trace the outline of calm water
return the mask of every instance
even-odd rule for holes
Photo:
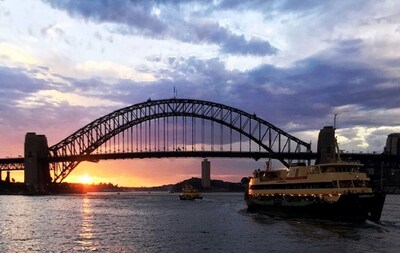
[[[150,193],[96,194],[92,193],[87,195],[30,197],[26,196],[0,196],[0,252],[84,252],[88,251],[109,252],[262,252],[400,252],[400,195],[389,195],[385,204],[381,223],[352,224],[314,221],[273,219],[261,214],[247,214],[242,194],[205,194],[203,200],[189,201],[180,201],[177,194]]]

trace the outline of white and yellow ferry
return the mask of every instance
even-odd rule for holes
[[[183,188],[181,194],[180,192],[179,198],[182,200],[189,200],[202,199],[203,197],[201,193],[191,185],[190,184],[186,184]]]
[[[363,221],[367,220],[376,221],[380,220],[385,198],[385,194],[381,192],[374,192],[371,187],[370,180],[365,173],[359,171],[362,164],[350,162],[341,161],[338,155],[338,159],[334,162],[312,165],[308,165],[294,166],[288,169],[276,170],[267,169],[254,171],[249,183],[245,196],[246,203],[249,211],[261,210],[272,216],[283,217],[311,218],[350,221]]]

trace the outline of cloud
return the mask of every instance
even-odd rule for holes
[[[2,75],[5,82],[3,88],[29,89],[23,95],[17,92],[11,93],[10,103],[41,108],[45,106],[56,108],[60,105],[90,107],[97,104],[111,111],[120,107],[143,101],[148,98],[157,99],[173,97],[173,87],[178,88],[178,97],[201,99],[214,101],[241,109],[250,113],[255,113],[260,117],[287,131],[303,131],[318,129],[327,124],[332,124],[332,114],[339,113],[341,127],[362,126],[378,126],[383,124],[392,125],[398,124],[393,119],[399,118],[398,106],[400,98],[396,94],[400,87],[386,84],[397,83],[397,79],[387,75],[383,69],[373,67],[367,62],[360,62],[353,60],[347,60],[346,55],[352,52],[355,60],[362,53],[364,45],[361,41],[345,41],[330,49],[296,62],[288,67],[278,67],[267,64],[245,71],[229,70],[220,58],[207,59],[176,57],[157,57],[156,62],[165,64],[164,68],[152,70],[150,79],[138,76],[135,70],[107,61],[102,62],[88,61],[77,66],[78,70],[86,74],[80,78],[66,77],[52,73],[50,68],[36,68],[34,72],[7,69],[3,69]],[[53,77],[57,77],[60,85],[56,86]],[[30,84],[25,86],[14,82],[21,79],[23,84]],[[51,76],[46,78],[38,78],[47,74]],[[112,76],[112,81],[106,79]],[[102,75],[96,77],[98,72]],[[64,81],[67,85],[61,85]]]
[[[119,2],[111,1],[83,1],[65,0],[61,1],[55,0],[49,0],[50,5],[54,8],[65,10],[72,16],[76,16],[97,22],[107,22],[124,24],[134,29],[143,30],[144,32],[156,37],[161,34],[166,30],[166,25],[161,22],[155,15],[151,13],[152,8],[151,1],[117,1]]]
[[[359,105],[351,104],[349,105],[343,105],[338,107],[334,107],[333,111],[337,113],[341,124],[346,127],[353,125],[354,126],[360,125],[365,126],[375,127],[380,126],[392,126],[392,127],[400,125],[400,108],[379,108],[369,109]]]
[[[6,43],[0,43],[0,59],[2,60],[2,64],[0,61],[0,65],[9,66],[19,66],[28,67],[33,65],[38,64],[38,60],[28,51],[22,49],[12,44]]]
[[[92,77],[99,77],[107,79],[105,80],[126,79],[130,79],[136,81],[150,82],[155,80],[155,77],[151,73],[141,72],[136,71],[132,68],[127,67],[123,65],[114,63],[109,61],[85,61],[87,62],[77,64],[76,68],[83,76]]]
[[[386,140],[388,135],[395,132],[400,132],[400,126],[382,126],[372,127],[358,126],[354,126],[350,128],[340,128],[337,130],[338,140],[341,149],[347,152],[368,152],[370,153],[374,152],[378,153],[382,153],[386,144]]]
[[[80,92],[88,86],[81,85],[82,81],[69,79],[52,74],[50,69],[43,67],[38,67],[30,69],[0,67],[0,129],[7,129],[10,127],[23,136],[26,131],[48,132],[55,135],[59,134],[60,131],[53,128],[55,122],[60,123],[65,131],[71,133],[71,129],[76,130],[76,125],[83,120],[86,124],[105,113],[110,111],[110,108],[116,108],[123,107],[122,103],[118,100],[114,101],[108,100],[106,96],[102,93],[93,94],[94,86],[82,93]],[[42,78],[46,76],[51,77],[55,76],[60,80],[60,84],[58,85],[47,78]],[[92,110],[86,108],[96,108]]]
[[[0,99],[9,100],[11,101],[14,97],[9,95],[12,93],[18,95],[18,94],[22,95],[31,93],[50,86],[48,84],[40,80],[33,79],[29,76],[29,72],[27,72],[23,69],[19,68],[14,68],[0,67],[0,91],[5,95],[0,97]]]
[[[207,43],[219,45],[222,53],[232,54],[262,56],[276,54],[278,50],[267,41],[256,38],[247,39],[242,35],[235,34],[226,27],[222,26],[216,22],[205,20],[195,21],[186,22],[182,25],[178,24],[171,32],[174,38],[187,42],[196,43]]]
[[[258,115],[278,126],[288,126],[296,131],[318,129],[327,124],[332,124],[333,113],[340,113],[342,120],[343,128],[352,125],[361,125],[378,126],[384,124],[394,125],[399,123],[392,118],[398,118],[398,111],[400,87],[393,85],[383,87],[378,84],[385,83],[397,83],[397,78],[386,74],[385,69],[378,68],[366,62],[356,60],[363,50],[364,44],[359,41],[345,42],[313,56],[294,63],[292,66],[280,68],[267,64],[242,72],[227,69],[223,61],[217,58],[209,60],[201,60],[194,57],[188,58],[170,58],[168,67],[158,72],[159,80],[147,89],[145,94],[157,94],[153,90],[172,94],[172,87],[177,86],[180,96],[204,99],[224,103]],[[349,51],[354,53],[354,58],[348,59]]]
[[[110,23],[119,25],[109,30],[114,32],[126,35],[136,35],[159,39],[173,39],[185,42],[200,44],[205,43],[218,45],[221,49],[222,53],[230,54],[263,56],[276,54],[279,51],[267,41],[257,37],[247,38],[241,34],[234,34],[228,27],[222,26],[218,23],[198,16],[200,13],[193,14],[192,6],[187,2],[175,2],[131,1],[65,1],[49,0],[50,5],[54,8],[67,11],[72,16],[100,23]],[[172,18],[170,11],[167,7],[176,9],[178,10]],[[196,3],[202,5],[204,2]]]
[[[177,98],[189,98],[215,101],[256,115],[307,142],[311,140],[315,151],[318,132],[324,125],[333,125],[333,115],[337,113],[338,135],[341,149],[352,151],[382,151],[387,135],[392,132],[399,132],[400,78],[400,45],[399,41],[400,5],[398,1],[325,1],[257,0],[241,1],[159,0],[120,1],[46,0],[22,2],[6,1],[1,7],[2,37],[0,43],[0,132],[10,133],[1,140],[6,150],[0,150],[1,154],[23,150],[23,136],[28,131],[46,134],[50,144],[54,144],[88,123],[117,109],[151,99],[173,98],[175,87],[178,91]],[[237,167],[237,161],[216,161],[213,168],[220,177],[233,177],[244,172],[235,167],[254,169],[257,165],[243,160]],[[198,163],[192,161],[178,167],[183,171],[170,176],[163,175],[169,183],[179,174],[184,178],[197,172]],[[145,167],[151,169],[152,163],[135,161],[135,165],[150,164]],[[118,173],[129,170],[130,164],[123,167]],[[139,180],[145,180],[149,176],[145,173]],[[180,161],[167,166],[175,168]],[[31,18],[26,22],[26,12]]]
[[[123,104],[119,102],[102,99],[91,97],[83,96],[75,93],[71,93],[61,92],[54,90],[42,90],[34,93],[20,101],[17,101],[17,106],[23,108],[29,107],[27,108],[41,107],[51,105],[58,107],[62,105],[67,104],[71,106],[91,107],[114,106],[122,106]]]
[[[128,35],[145,36],[147,40],[155,38],[166,43],[192,43],[199,46],[214,45],[219,48],[220,55],[201,57],[194,51],[191,57],[184,54],[161,50],[147,54],[143,64],[134,65],[129,62],[120,62],[104,55],[100,58],[85,56],[67,64],[72,68],[70,75],[40,63],[30,51],[19,48],[10,43],[0,43],[0,54],[6,65],[19,67],[14,69],[4,67],[0,69],[0,75],[3,79],[0,89],[7,96],[0,98],[3,103],[33,105],[37,108],[49,107],[54,109],[62,105],[71,108],[87,107],[91,111],[92,105],[98,103],[107,110],[143,101],[150,97],[155,99],[172,97],[174,85],[178,90],[178,96],[215,101],[253,113],[288,131],[304,132],[319,129],[324,125],[332,123],[332,115],[337,112],[343,128],[360,127],[395,126],[399,117],[400,92],[398,67],[399,56],[388,49],[398,40],[391,36],[387,45],[370,34],[368,28],[372,26],[377,34],[387,33],[383,28],[387,24],[392,26],[398,21],[395,15],[381,16],[373,14],[375,9],[368,10],[367,14],[355,13],[353,18],[348,17],[352,13],[344,7],[359,6],[360,2],[347,4],[341,1],[334,9],[331,4],[317,1],[221,1],[206,4],[202,1],[183,2],[145,1],[141,2],[85,1],[48,1],[52,7],[68,12],[71,16],[124,31]],[[306,40],[318,40],[311,44],[307,54],[298,54],[289,46],[282,46],[274,40],[266,40],[266,33],[248,34],[235,22],[225,21],[250,10],[257,10],[271,9],[259,25],[274,21],[282,21],[282,27],[287,27],[284,38],[294,45],[303,45]],[[263,59],[245,70],[227,68],[226,54],[242,56],[238,59],[239,64],[245,60],[253,61],[255,56]],[[39,30],[48,36],[71,36],[67,26],[56,25],[53,21]],[[97,41],[106,42],[111,34],[98,25],[96,30],[90,33]],[[294,55],[288,64],[279,65],[277,58]],[[123,35],[112,36],[113,44],[117,44]],[[338,20],[336,14],[341,11],[346,18]],[[313,33],[321,34],[321,38],[309,37]],[[362,10],[376,6],[370,2]],[[309,26],[303,26],[306,21],[311,22]],[[188,11],[190,5],[197,5]],[[320,23],[312,22],[320,18]]]
[[[66,34],[65,33],[62,28],[57,25],[49,25],[46,27],[41,29],[42,36],[43,35],[51,37],[62,37]]]
[[[264,41],[260,39],[254,38],[247,41],[242,34],[242,36],[228,36],[222,45],[222,51],[227,53],[236,54],[261,56],[270,55],[276,54],[278,50],[274,47],[267,41]]]
[[[389,75],[384,67],[380,67],[379,62],[385,61],[385,59],[376,60],[373,64],[362,60],[365,44],[358,41],[345,41],[339,43],[335,46],[310,57],[298,61],[288,67],[278,68],[268,64],[262,65],[247,72],[248,80],[248,91],[252,86],[256,89],[259,85],[266,91],[257,96],[265,95],[267,105],[276,100],[277,104],[272,107],[289,118],[296,118],[307,117],[307,120],[315,119],[315,115],[323,116],[332,114],[337,106],[354,104],[366,111],[377,109],[374,113],[383,110],[398,108],[400,101],[399,95],[400,87],[392,84],[400,82],[397,76]],[[364,115],[366,121],[372,121],[378,125],[383,123]],[[300,105],[303,110],[298,110]]]

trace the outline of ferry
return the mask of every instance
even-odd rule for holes
[[[201,199],[203,198],[202,194],[195,189],[192,185],[188,184],[186,184],[182,190],[181,194],[179,196],[180,199],[183,200],[190,200]]]
[[[249,211],[262,211],[271,216],[283,218],[297,218],[363,222],[367,220],[375,222],[380,220],[385,199],[385,192],[373,192],[368,176],[359,169],[364,165],[354,162],[342,161],[337,154],[337,159],[332,162],[309,165],[302,164],[288,168],[290,169],[271,170],[267,165],[265,170],[257,170],[253,172],[253,177],[251,177],[245,195],[245,200]]]

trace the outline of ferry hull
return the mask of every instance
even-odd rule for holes
[[[248,207],[248,211],[261,211],[273,217],[290,218],[320,219],[340,221],[346,221],[363,222],[367,220],[376,222],[380,220],[385,198],[385,193],[375,192],[377,193],[357,194],[342,194],[336,202],[329,202],[322,200],[317,197],[289,197],[280,195],[267,197],[253,197],[247,194],[246,193],[245,199]]]
[[[190,200],[201,199],[204,197],[200,196],[185,195],[181,195],[179,196],[180,200]]]

